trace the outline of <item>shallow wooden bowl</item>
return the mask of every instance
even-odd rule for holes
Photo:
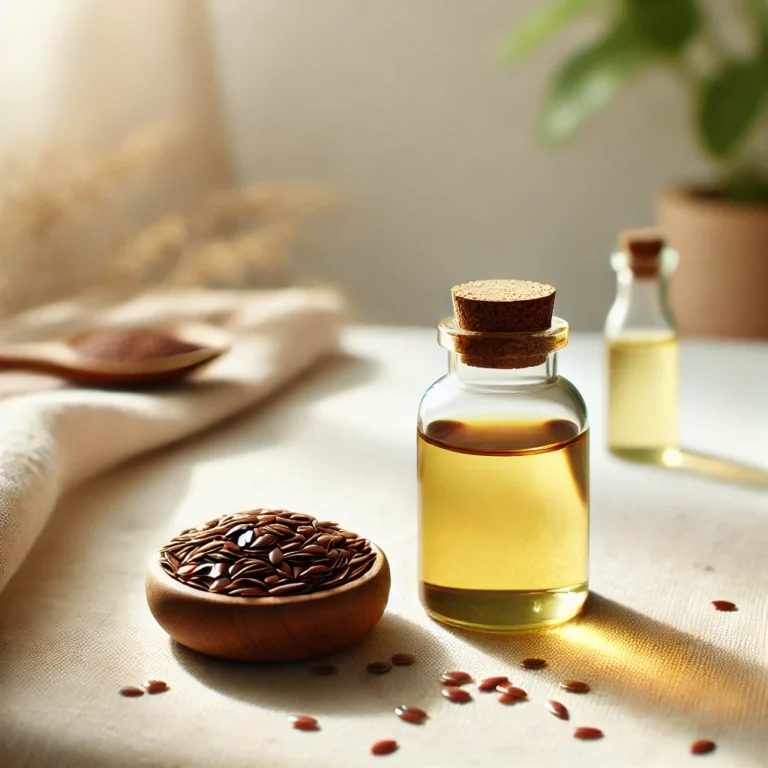
[[[156,555],[146,575],[146,594],[150,610],[161,627],[180,644],[204,654],[224,659],[267,662],[296,660],[331,653],[360,639],[374,627],[383,615],[388,599],[391,579],[388,562],[382,550],[371,544],[376,557],[370,569],[358,579],[326,591],[297,596],[246,598],[213,594],[187,586],[166,574]]]

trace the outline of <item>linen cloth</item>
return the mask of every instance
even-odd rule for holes
[[[341,323],[341,302],[335,293],[323,290],[290,289],[268,292],[182,291],[150,294],[114,307],[62,303],[30,312],[8,325],[4,341],[47,337],[75,332],[91,325],[100,327],[192,319],[213,322],[232,332],[233,348],[199,374],[174,388],[139,392],[70,388],[45,377],[2,374],[0,380],[0,442],[0,590],[5,586],[42,530],[59,497],[85,479],[132,456],[188,436],[251,405],[276,390],[337,347]]]
[[[510,766],[525,768],[650,768],[706,765],[721,768],[764,768],[768,763],[768,568],[768,495],[766,491],[619,461],[605,452],[601,339],[575,334],[560,357],[560,370],[578,386],[590,408],[592,485],[591,601],[584,616],[558,629],[506,638],[448,630],[428,620],[417,602],[415,412],[422,391],[446,369],[445,353],[436,345],[434,329],[358,328],[349,332],[342,345],[348,356],[317,371],[263,407],[210,432],[99,475],[64,498],[30,555],[0,597],[0,765],[12,768],[173,766],[199,768],[392,765],[432,768]],[[393,583],[387,614],[366,640],[328,659],[340,669],[335,677],[315,677],[308,664],[246,665],[214,661],[177,647],[152,619],[144,597],[144,572],[154,551],[182,529],[220,514],[257,506],[284,507],[339,521],[383,546],[392,565]],[[768,344],[684,343],[681,438],[693,448],[768,467],[768,415],[759,381],[768,380]],[[464,669],[477,677],[505,674],[528,691],[530,702],[505,708],[490,694],[476,693],[471,704],[455,705],[440,696],[439,674],[450,669]],[[173,688],[167,694],[124,700],[116,690],[152,677],[166,680]],[[411,651],[418,662],[381,676],[366,673],[366,663]],[[431,717],[422,727],[400,722],[392,712],[399,703],[424,707]],[[288,727],[287,713],[317,715],[322,730],[303,734]],[[397,739],[401,749],[384,759],[370,756],[370,745],[382,737]],[[600,742],[579,742],[571,736],[576,726],[599,726],[606,734]],[[699,759],[688,754],[691,742],[701,737],[717,741],[717,752]],[[583,696],[561,692],[558,682],[584,679],[593,689]],[[544,709],[548,698],[566,703],[572,719],[560,722]],[[542,656],[550,665],[536,672],[518,668],[525,656]],[[718,614],[709,602],[715,598],[735,601],[738,612]]]

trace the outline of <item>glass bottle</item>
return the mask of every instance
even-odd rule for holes
[[[678,339],[674,319],[667,299],[667,282],[678,263],[678,256],[655,230],[634,230],[622,234],[622,247],[611,256],[611,265],[617,274],[617,294],[606,320],[604,333],[608,362],[608,445],[612,453],[631,460],[663,463],[666,452],[678,451],[678,412],[679,360]]]
[[[474,630],[506,632],[544,627],[566,621],[580,611],[588,594],[589,500],[589,436],[586,406],[577,389],[557,372],[557,351],[568,343],[568,324],[555,316],[548,330],[510,333],[466,331],[451,317],[438,325],[438,341],[448,352],[448,373],[433,384],[423,396],[418,415],[419,528],[421,601],[431,617],[443,623]]]

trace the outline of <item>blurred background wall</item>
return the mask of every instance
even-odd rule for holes
[[[678,89],[662,77],[643,79],[621,95],[577,140],[554,152],[538,146],[533,129],[548,73],[590,28],[576,29],[513,70],[499,62],[498,49],[509,27],[537,6],[537,0],[210,0],[223,91],[240,175],[247,181],[260,176],[317,179],[337,189],[345,204],[333,225],[302,254],[308,267],[348,287],[367,321],[431,324],[450,312],[449,286],[459,281],[493,277],[515,277],[552,282],[558,289],[557,311],[581,329],[599,329],[614,293],[614,276],[606,262],[618,228],[652,222],[654,196],[665,184],[698,177],[704,171],[685,127],[685,104]]]
[[[685,106],[678,90],[661,74],[642,79],[619,97],[577,140],[553,152],[535,141],[535,120],[548,74],[592,29],[577,26],[515,69],[502,64],[497,51],[508,29],[537,5],[535,0],[132,0],[126,3],[95,0],[0,0],[0,97],[5,107],[0,126],[0,151],[30,138],[94,134],[107,141],[151,120],[182,117],[193,124],[201,137],[194,154],[151,194],[126,202],[127,210],[150,206],[157,199],[166,207],[230,182],[312,181],[336,191],[342,204],[296,253],[298,270],[305,276],[333,281],[347,289],[364,321],[431,325],[450,311],[449,287],[459,281],[492,277],[515,277],[552,282],[559,288],[557,311],[580,329],[600,328],[615,286],[607,261],[618,228],[651,222],[655,195],[669,183],[697,178],[705,172],[685,125]],[[94,261],[85,259],[73,281],[85,283]]]

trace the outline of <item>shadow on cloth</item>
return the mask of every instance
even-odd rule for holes
[[[170,641],[172,653],[182,667],[205,686],[237,699],[267,708],[316,715],[346,715],[353,717],[367,711],[380,712],[403,703],[428,708],[433,698],[437,677],[447,664],[449,658],[430,632],[411,621],[387,612],[374,630],[360,642],[329,656],[296,662],[264,664],[225,661],[208,657]],[[381,675],[371,674],[365,669],[370,662],[389,659],[398,652],[413,653],[417,659],[415,664],[405,667],[394,666],[388,673]],[[332,664],[338,667],[337,675],[317,676],[311,671],[314,664]]]
[[[451,628],[451,632],[509,667],[517,667],[524,657],[540,657],[548,661],[548,667],[537,671],[521,671],[518,678],[524,686],[524,678],[529,675],[550,679],[552,683],[574,679],[589,682],[595,695],[614,699],[614,707],[632,707],[650,719],[654,718],[653,704],[659,705],[657,717],[673,717],[686,726],[688,734],[739,731],[739,742],[752,739],[765,744],[765,723],[768,716],[768,669],[724,649],[648,617],[614,601],[593,593],[583,614],[567,624],[544,631],[506,635],[478,634]],[[717,614],[708,606],[714,620],[733,621],[739,614]]]

